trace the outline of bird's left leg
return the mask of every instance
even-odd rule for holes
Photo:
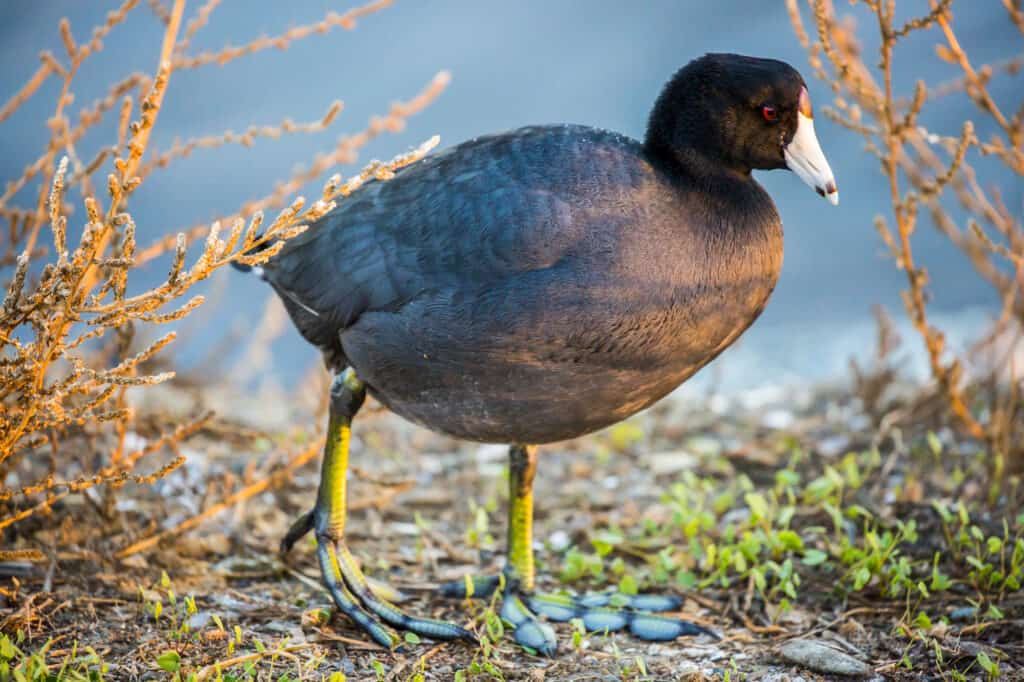
[[[400,640],[391,628],[398,628],[436,639],[460,639],[476,641],[472,633],[456,625],[444,621],[408,616],[387,600],[380,588],[369,583],[348,548],[345,539],[348,454],[352,421],[365,399],[365,386],[350,367],[336,376],[331,388],[330,413],[318,496],[313,510],[304,515],[291,527],[282,543],[284,552],[310,529],[316,533],[317,551],[323,581],[339,610],[347,615],[380,645],[394,647]]]
[[[667,641],[683,635],[714,634],[699,625],[679,619],[655,615],[651,612],[677,610],[682,602],[679,598],[650,595],[618,595],[604,593],[578,597],[534,594],[535,568],[532,542],[533,500],[533,483],[536,466],[536,446],[515,445],[510,448],[509,475],[509,512],[506,565],[501,576],[486,576],[451,582],[442,586],[442,594],[451,597],[473,596],[486,599],[497,590],[502,590],[501,617],[514,627],[513,636],[517,643],[545,655],[553,655],[558,647],[554,630],[537,616],[558,622],[579,618],[588,631],[614,631],[627,628],[635,637],[650,641]]]

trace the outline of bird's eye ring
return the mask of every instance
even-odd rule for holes
[[[761,112],[764,119],[769,122],[774,122],[778,120],[778,113],[777,109],[773,105],[766,104],[761,107]]]

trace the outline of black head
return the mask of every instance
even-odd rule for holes
[[[831,172],[814,135],[812,110],[805,82],[796,70],[782,61],[731,54],[708,54],[691,62],[677,72],[662,91],[651,114],[645,144],[650,153],[680,165],[690,174],[711,175],[727,172],[749,174],[752,169],[791,169],[821,194],[836,203],[838,197]]]

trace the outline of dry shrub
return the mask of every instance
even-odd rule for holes
[[[441,72],[412,101],[395,103],[386,115],[372,118],[365,130],[341,137],[334,148],[224,219],[167,236],[148,246],[139,246],[128,202],[154,172],[196,151],[231,144],[252,145],[260,139],[320,131],[331,125],[343,106],[335,101],[318,122],[249,127],[243,134],[227,133],[178,142],[163,152],[152,149],[149,141],[176,70],[214,67],[271,47],[281,49],[308,36],[354,27],[356,19],[386,7],[391,0],[378,0],[341,14],[330,12],[320,21],[214,53],[187,55],[188,44],[220,2],[207,0],[182,30],[185,0],[148,3],[166,29],[154,74],[134,73],[113,83],[104,97],[72,114],[74,78],[90,57],[99,52],[139,1],[127,0],[80,45],[66,19],[59,24],[63,55],[43,51],[40,67],[0,110],[1,125],[50,78],[63,84],[48,125],[49,141],[39,157],[8,183],[0,197],[0,217],[10,225],[0,249],[0,275],[8,282],[0,311],[0,532],[10,533],[11,526],[53,506],[66,495],[99,491],[100,509],[111,509],[115,491],[128,482],[153,483],[182,464],[177,445],[209,424],[210,414],[199,414],[185,423],[161,423],[140,448],[128,436],[142,430],[126,399],[126,390],[142,390],[173,378],[173,371],[153,371],[153,359],[175,341],[175,332],[159,334],[159,327],[186,317],[204,302],[189,290],[228,263],[260,264],[368,179],[387,180],[398,169],[423,157],[437,142],[436,138],[388,163],[374,162],[347,180],[336,174],[328,179],[320,197],[308,204],[294,192],[339,164],[354,162],[361,147],[380,133],[402,130],[405,120],[429,104],[447,84],[447,75]],[[170,251],[171,267],[163,283],[136,295],[128,295],[129,278],[143,265]],[[84,135],[116,110],[118,137],[87,155],[82,143]],[[270,471],[263,481],[212,499],[196,521],[277,481]],[[67,194],[75,186],[84,198],[84,216],[76,222]],[[307,447],[277,470],[286,474],[316,453]],[[122,556],[154,544],[164,533],[121,548]],[[0,560],[26,559],[26,552],[0,552]],[[263,210],[283,208],[273,221],[264,221]],[[191,241],[202,243],[189,254]]]
[[[912,325],[924,343],[937,392],[959,433],[986,444],[992,454],[992,470],[998,477],[1009,460],[1019,469],[1024,462],[1024,406],[1021,368],[1014,364],[1022,352],[1021,331],[1024,327],[1024,226],[1004,203],[1000,186],[983,187],[976,169],[986,164],[1008,189],[1018,186],[1024,173],[1024,97],[1012,102],[997,102],[988,87],[992,79],[1016,73],[1024,63],[1021,53],[994,64],[975,65],[958,40],[953,27],[952,0],[931,0],[928,14],[897,22],[895,0],[852,0],[870,11],[880,45],[878,55],[863,54],[853,16],[837,18],[831,0],[808,0],[815,42],[809,37],[796,0],[786,2],[798,39],[807,51],[815,77],[831,85],[835,105],[824,109],[830,120],[864,138],[868,152],[876,156],[888,184],[888,215],[876,216],[875,227],[896,264],[908,277],[903,303]],[[928,319],[928,271],[915,257],[913,236],[922,212],[971,262],[979,276],[991,285],[1002,303],[1000,316],[971,352],[960,357],[946,344],[946,336]],[[898,59],[897,47],[913,33],[935,38],[936,57],[957,66],[962,74],[956,81],[930,84],[919,79],[912,93],[897,93],[893,84],[896,69],[913,70],[915,65]],[[975,123],[967,119],[955,130],[928,131],[920,122],[921,111],[954,97],[967,98],[995,132],[986,140],[978,139]],[[1002,0],[1009,19],[1024,35],[1024,19],[1019,0]],[[988,353],[989,376],[969,375],[966,369],[983,353]],[[975,3],[962,2],[963,12],[979,9]]]

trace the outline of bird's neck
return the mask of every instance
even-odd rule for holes
[[[643,144],[644,152],[649,161],[670,177],[677,177],[683,179],[712,193],[732,193],[741,186],[748,186],[754,182],[750,168],[734,164],[712,156],[697,144],[687,144],[678,139],[671,142],[663,138],[659,131],[649,130]]]

